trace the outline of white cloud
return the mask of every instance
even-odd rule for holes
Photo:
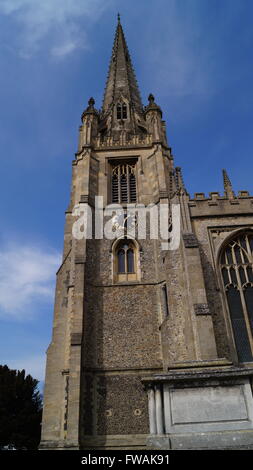
[[[31,246],[17,245],[16,243],[0,249],[0,316],[7,318],[13,318],[19,320],[26,320],[37,314],[38,305],[48,302],[53,300],[53,296],[55,283],[55,273],[60,263],[60,257],[58,253],[51,252],[46,249]]]
[[[15,33],[15,29],[11,30],[12,38],[16,34],[18,51],[20,55],[25,58],[29,58],[40,49],[43,39],[49,39],[50,44],[49,49],[51,54],[59,57],[65,56],[77,48],[86,48],[88,44],[87,38],[85,32],[85,23],[93,21],[97,21],[103,12],[110,4],[112,0],[107,0],[107,3],[102,0],[19,0],[1,0],[0,7],[0,13],[10,16],[21,28],[19,32]],[[83,20],[81,25],[80,18]]]
[[[51,53],[53,56],[60,57],[64,56],[75,50],[78,46],[79,42],[78,41],[70,40],[71,41],[67,41],[59,46],[56,46],[51,49]]]

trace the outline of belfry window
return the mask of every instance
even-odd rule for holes
[[[111,185],[112,197],[112,202],[119,203],[132,203],[136,202],[136,163],[126,162],[121,163],[112,164],[112,181]]]
[[[119,120],[123,119],[123,120],[127,119],[127,107],[126,103],[118,103],[117,106],[117,119]]]
[[[220,267],[229,311],[233,334],[239,362],[249,362],[253,361],[253,233],[248,232],[238,235],[229,242],[222,251],[220,259]]]

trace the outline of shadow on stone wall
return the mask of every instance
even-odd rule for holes
[[[215,337],[217,349],[218,357],[224,357],[233,362],[231,347],[227,332],[224,315],[222,302],[221,301],[221,296],[224,293],[219,289],[218,279],[217,275],[213,268],[213,267],[200,244],[200,254],[203,272],[206,291],[207,299],[209,307],[212,317]]]
[[[97,423],[96,415],[97,401],[96,397],[97,393],[97,377],[96,370],[98,366],[98,356],[103,356],[103,342],[97,343],[99,332],[103,331],[103,288],[99,287],[101,277],[100,272],[101,263],[99,263],[101,247],[101,240],[87,240],[87,260],[85,268],[84,289],[84,310],[82,360],[80,412],[80,430],[79,434],[81,448],[83,444],[83,439],[88,436],[92,436],[97,434]]]

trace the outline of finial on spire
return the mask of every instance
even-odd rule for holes
[[[118,20],[118,24],[120,24],[120,14],[119,12],[117,16]]]
[[[223,179],[224,191],[226,195],[229,199],[233,199],[235,197],[231,181],[230,180],[226,170],[224,168],[222,171],[223,175]]]
[[[95,101],[93,97],[90,97],[89,101],[88,99],[88,106],[84,111],[82,114],[81,118],[83,121],[84,116],[88,114],[97,114],[97,111],[94,107]]]
[[[153,94],[151,92],[148,97],[149,104],[153,104],[155,99]]]
[[[91,97],[88,102],[89,107],[92,108],[94,107],[95,101],[93,97]]]
[[[161,115],[162,117],[162,111],[160,107],[155,103],[155,98],[153,94],[151,92],[148,97],[149,104],[145,107],[145,113],[147,113],[149,111],[158,111]]]

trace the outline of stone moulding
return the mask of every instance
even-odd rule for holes
[[[209,315],[211,314],[209,308],[208,304],[202,303],[197,303],[199,304],[194,304],[194,311],[196,315]]]
[[[187,368],[193,366],[194,361],[185,365],[185,369],[170,370],[167,374],[156,375],[142,378],[142,382],[148,391],[149,401],[150,435],[147,441],[147,447],[163,449],[223,449],[234,448],[238,449],[253,448],[253,418],[252,407],[253,401],[251,384],[253,373],[253,367],[237,367],[230,365],[228,361],[219,359],[211,361],[199,361],[202,368],[195,367],[191,369]]]
[[[80,255],[76,255],[75,260],[75,264],[83,264],[85,263],[85,259],[84,256]]]
[[[151,384],[168,382],[172,383],[176,381],[182,382],[183,381],[189,381],[193,379],[203,380],[217,377],[224,378],[248,377],[253,376],[253,367],[235,367],[230,362],[223,358],[212,361],[191,361],[175,365],[176,369],[173,370],[171,366],[170,370],[166,373],[142,378],[142,383],[147,386]]]
[[[81,345],[82,341],[82,333],[72,333],[71,336],[71,346]]]
[[[187,233],[183,234],[183,239],[185,248],[195,248],[199,247],[199,245],[198,241],[196,237],[193,233]]]

